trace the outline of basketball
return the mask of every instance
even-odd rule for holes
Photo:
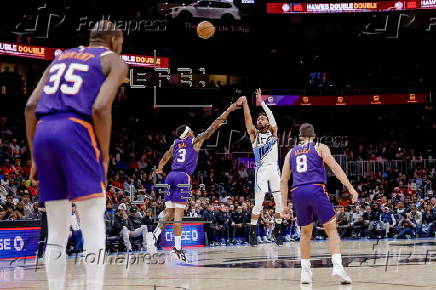
[[[215,28],[213,24],[208,21],[203,21],[199,23],[197,27],[197,31],[198,37],[202,38],[203,39],[208,39],[213,36],[215,32]]]

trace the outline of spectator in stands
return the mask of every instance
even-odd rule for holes
[[[394,236],[399,239],[406,238],[408,239],[415,238],[416,234],[415,232],[416,226],[416,225],[411,218],[410,214],[407,214],[407,217],[400,222],[399,225],[400,230],[398,235]]]
[[[248,238],[248,228],[247,223],[251,222],[247,215],[243,213],[242,206],[238,206],[235,212],[230,213],[231,227],[231,240],[235,243],[236,239],[236,236],[239,235],[242,237],[242,242],[246,242]],[[239,243],[239,241],[236,242],[237,243]]]
[[[71,252],[74,253],[78,253],[82,251],[83,249],[83,239],[81,230],[80,226],[80,222],[79,215],[76,208],[76,206],[73,202],[72,206],[71,223],[71,228],[69,242],[70,243],[72,247]]]
[[[215,224],[215,216],[216,212],[214,211],[214,207],[211,205],[209,205],[206,210],[203,211],[202,216],[202,218],[206,221],[211,223],[205,223],[204,228],[205,226],[205,231],[207,235],[207,237],[208,243],[212,245],[214,241]]]
[[[214,223],[215,227],[215,244],[225,245],[229,244],[230,234],[230,229],[229,227],[231,222],[230,221],[229,210],[227,206],[223,205],[220,209],[215,215],[215,219]]]
[[[348,214],[344,211],[344,207],[340,205],[336,209],[336,216],[337,228],[341,238],[347,237],[347,236],[351,235],[351,227],[349,218]]]
[[[385,208],[384,206],[382,212],[380,215],[380,220],[382,228],[385,232],[385,237],[388,237],[390,232],[391,228],[395,227],[396,223],[396,220],[392,212],[391,212],[389,207],[385,206]]]

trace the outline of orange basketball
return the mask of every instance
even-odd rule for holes
[[[213,36],[215,32],[215,28],[213,24],[208,21],[201,21],[197,26],[197,33],[199,37],[203,39],[207,39]]]

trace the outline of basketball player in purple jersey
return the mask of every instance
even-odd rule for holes
[[[39,198],[46,206],[48,225],[48,238],[45,259],[49,290],[64,290],[66,265],[65,251],[71,220],[71,202],[75,202],[80,215],[86,255],[92,254],[95,259],[84,259],[87,275],[87,290],[103,290],[105,241],[105,225],[104,221],[106,176],[109,158],[109,147],[111,131],[111,118],[112,103],[119,87],[127,75],[127,66],[120,57],[123,40],[122,32],[109,21],[101,21],[91,30],[89,46],[68,49],[56,57],[45,71],[40,81],[27,102],[25,113],[28,144],[32,155],[32,164],[31,177],[34,182],[39,182]]]
[[[195,137],[194,132],[186,125],[181,125],[176,130],[177,139],[173,143],[160,161],[156,173],[160,174],[163,173],[163,168],[172,157],[173,159],[171,171],[166,177],[165,184],[169,186],[169,190],[165,196],[165,221],[174,221],[178,222],[173,225],[175,244],[171,253],[175,254],[179,260],[186,263],[186,256],[181,246],[182,225],[181,223],[186,205],[191,193],[191,177],[197,165],[198,154],[205,140],[209,139],[227,118],[230,113],[235,110],[240,103],[232,103],[222,115],[215,120],[206,131]],[[152,234],[154,240],[146,243],[149,245],[156,244],[159,236],[162,230],[167,224],[160,223]]]
[[[301,252],[301,283],[307,284],[312,282],[312,273],[310,267],[310,242],[312,234],[313,224],[313,213],[317,216],[329,238],[329,248],[332,255],[333,271],[332,275],[338,276],[343,284],[347,284],[351,283],[351,279],[343,269],[340,251],[340,239],[336,227],[336,223],[335,212],[326,191],[326,187],[327,177],[324,162],[330,168],[335,175],[348,190],[352,196],[353,203],[357,201],[358,194],[353,187],[342,169],[331,154],[327,145],[313,142],[315,135],[313,125],[306,123],[300,126],[300,137],[301,143],[290,150],[285,159],[282,172],[281,183],[281,192],[284,204],[287,204],[288,192],[288,182],[292,173],[293,177],[292,198],[295,207],[298,225],[301,226],[300,248]],[[283,212],[284,217],[290,216],[290,208],[285,208]]]

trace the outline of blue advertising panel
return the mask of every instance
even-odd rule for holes
[[[0,260],[28,259],[35,258],[38,248],[38,244],[40,235],[40,226],[19,226],[15,227],[10,225],[13,223],[8,223],[8,227],[0,227]]]
[[[195,222],[191,223],[187,222],[182,224],[183,225],[182,230],[182,247],[186,248],[189,247],[204,247],[205,243],[204,224]],[[174,235],[173,228],[172,224],[168,224],[162,232],[161,234],[160,245],[162,248],[167,249],[174,247]]]

